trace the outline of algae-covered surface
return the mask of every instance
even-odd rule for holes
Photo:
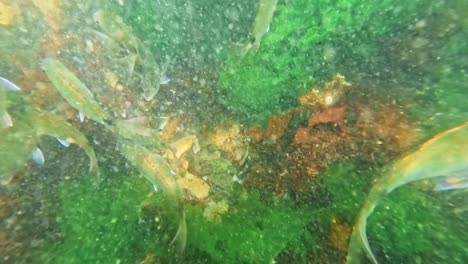
[[[426,263],[468,263],[467,212],[468,134],[468,2],[464,0],[443,1],[427,0],[402,1],[338,0],[242,0],[238,1],[118,0],[0,0],[0,263]]]

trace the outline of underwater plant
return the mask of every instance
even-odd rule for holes
[[[237,112],[247,125],[257,124],[265,128],[268,116],[289,110],[296,105],[295,98],[306,91],[308,87],[327,79],[336,72],[341,72],[352,80],[359,78],[359,71],[364,67],[368,72],[370,67],[380,71],[381,64],[373,65],[369,58],[381,58],[378,53],[379,40],[409,24],[413,20],[430,8],[431,3],[427,1],[412,1],[409,5],[392,1],[380,1],[371,5],[365,4],[358,0],[345,0],[335,1],[323,0],[317,1],[297,0],[299,1],[279,2],[271,23],[269,32],[264,35],[260,48],[250,51],[240,62],[233,54],[220,73],[220,97],[227,107]]]
[[[367,219],[384,197],[398,187],[411,182],[426,179],[441,177],[463,177],[468,167],[467,159],[468,155],[468,147],[466,138],[468,137],[468,122],[446,131],[435,136],[422,145],[418,150],[406,156],[389,167],[382,178],[373,186],[360,211],[356,223],[351,239],[347,259],[348,263],[360,263],[359,254],[362,246],[367,256],[371,259],[373,263],[378,263],[370,247],[366,233]],[[461,188],[467,187],[462,184]]]
[[[223,214],[219,222],[215,221],[211,221],[204,216],[202,208],[198,206],[187,207],[187,216],[191,221],[187,224],[191,231],[188,237],[188,241],[190,245],[204,252],[208,253],[213,260],[220,263],[247,263],[270,262],[286,247],[287,243],[302,233],[304,227],[308,222],[310,218],[310,213],[305,209],[295,210],[283,204],[273,205],[269,204],[265,204],[261,201],[258,193],[254,192],[250,192],[248,196],[239,198],[235,203],[231,202],[228,212]]]
[[[60,203],[58,224],[62,234],[60,239],[49,244],[46,251],[38,249],[38,259],[48,263],[87,263],[128,262],[143,261],[145,254],[156,253],[162,259],[171,259],[171,254],[166,250],[167,240],[172,239],[166,236],[166,231],[172,228],[171,223],[167,221],[163,210],[157,211],[142,203],[143,199],[153,205],[162,203],[156,197],[146,198],[147,194],[151,189],[144,178],[133,175],[108,175],[97,185],[89,175],[83,175],[80,179],[64,184],[59,188],[59,199]],[[159,222],[154,220],[159,218]]]
[[[133,120],[117,120],[109,115],[95,99],[88,87],[69,69],[57,59],[49,57],[42,61],[41,66],[54,86],[69,104],[78,111],[79,120],[83,122],[86,116],[105,127],[109,131],[115,134],[121,149],[122,154],[150,181],[156,191],[162,189],[164,194],[169,194],[169,201],[174,201],[176,210],[180,215],[180,228],[174,239],[179,245],[180,250],[184,249],[186,236],[184,211],[181,202],[181,193],[175,178],[175,173],[165,159],[156,153],[159,149],[153,149],[153,153],[149,156],[151,152],[146,147],[156,147],[162,148],[162,142],[153,130],[144,121],[143,128],[127,125],[127,121],[137,125]],[[3,151],[0,153],[6,158],[1,173],[2,178],[12,176],[23,164],[30,151],[34,153],[34,158],[40,163],[45,162],[41,151],[36,147],[34,151],[37,138],[42,135],[49,135],[57,138],[62,145],[69,146],[72,142],[84,149],[90,158],[90,169],[93,173],[98,174],[97,161],[93,148],[90,147],[86,138],[79,130],[60,117],[34,107],[27,98],[17,94],[14,84],[3,78],[1,91],[2,105],[7,105],[1,110],[7,127],[1,131],[7,139],[1,144],[15,144],[18,137],[25,137],[24,147],[15,148],[18,155],[7,159],[8,153]],[[151,98],[145,99],[152,99],[158,90],[151,91]],[[112,29],[126,30],[114,25]],[[144,149],[148,155],[142,156]],[[99,13],[100,20],[105,16]],[[143,139],[144,144],[137,143]],[[143,50],[142,46],[138,46],[139,50]],[[143,66],[146,62],[138,62]],[[22,119],[26,124],[22,126]],[[16,132],[18,128],[23,130]],[[19,120],[20,126],[16,125]],[[10,147],[6,146],[5,150]]]

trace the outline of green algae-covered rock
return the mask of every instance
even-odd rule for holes
[[[331,195],[331,206],[335,214],[339,215],[345,219],[350,223],[353,223],[359,211],[361,205],[366,196],[366,186],[372,179],[370,176],[369,171],[361,171],[354,165],[346,163],[334,163],[328,167],[322,176],[328,191]]]
[[[97,186],[92,176],[84,175],[79,181],[66,183],[61,187],[60,196],[61,208],[59,212],[58,221],[62,236],[62,241],[58,241],[48,247],[46,253],[42,253],[41,258],[48,263],[138,263],[144,259],[146,254],[158,254],[162,259],[167,252],[167,241],[173,230],[167,228],[166,218],[160,217],[157,223],[154,216],[148,217],[146,207],[140,210],[145,197],[152,191],[151,185],[145,180],[137,176],[126,177],[110,176]]]
[[[310,213],[302,209],[298,210],[281,205],[266,205],[261,202],[258,194],[252,193],[246,198],[241,198],[237,203],[231,204],[228,212],[221,216],[221,222],[209,221],[203,214],[203,208],[196,206],[187,209],[188,228],[190,230],[188,234],[189,247],[194,247],[203,252],[207,253],[212,259],[218,263],[270,263],[286,246],[288,242],[302,234],[304,228],[310,219]]]
[[[433,261],[439,263],[448,262],[460,263],[455,260],[467,259],[468,253],[463,248],[467,240],[461,231],[467,227],[466,222],[456,215],[448,202],[443,202],[442,193],[430,190],[425,192],[413,185],[408,185],[395,191],[377,207],[376,212],[369,218],[368,227],[369,241],[375,252],[379,255],[386,254],[390,263],[397,262],[404,262],[409,263],[419,259],[424,263]]]
[[[297,96],[319,81],[327,80],[337,72],[341,72],[346,76],[351,72],[357,73],[358,68],[369,70],[370,65],[385,55],[379,53],[379,40],[390,36],[392,32],[405,28],[417,18],[420,13],[425,12],[430,5],[429,1],[413,1],[409,3],[401,1],[384,1],[372,2],[357,0],[342,0],[338,1],[322,0],[317,1],[297,0],[296,1],[280,2],[273,18],[269,31],[263,39],[258,50],[252,50],[239,62],[238,57],[228,61],[220,75],[221,91],[226,105],[241,114],[246,122],[264,125],[268,116],[294,106]]]

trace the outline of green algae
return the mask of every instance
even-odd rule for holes
[[[223,215],[220,223],[207,220],[203,215],[203,211],[202,207],[198,206],[191,207],[187,209],[188,226],[189,231],[188,235],[188,239],[190,246],[208,254],[216,263],[269,263],[286,247],[287,243],[302,233],[303,229],[310,219],[310,213],[305,209],[296,210],[287,206],[279,204],[275,205],[267,205],[262,202],[258,194],[251,192],[247,197],[241,198],[230,206],[230,211]]]
[[[466,83],[468,80],[466,73],[468,70],[468,58],[463,52],[466,48],[466,41],[468,34],[466,30],[451,38],[445,46],[441,49],[440,54],[441,61],[434,70],[432,81],[425,84],[419,95],[418,102],[412,110],[412,114],[422,120],[422,124],[424,127],[424,133],[428,136],[445,130],[467,121],[468,113],[468,105],[465,100],[467,88]]]
[[[326,80],[338,70],[350,76],[374,74],[382,68],[390,68],[392,76],[399,80],[410,77],[416,70],[404,75],[403,65],[388,65],[379,45],[401,29],[415,22],[432,4],[427,1],[413,1],[404,7],[391,1],[381,1],[368,6],[360,1],[298,1],[281,1],[270,31],[263,40],[258,50],[252,50],[244,60],[239,62],[233,55],[221,72],[219,100],[239,114],[246,123],[265,124],[267,116],[289,109],[295,105],[297,96],[319,81]],[[184,258],[189,262],[252,263],[276,261],[280,263],[328,262],[337,263],[342,261],[339,255],[324,244],[328,234],[327,229],[333,213],[352,224],[372,180],[378,177],[377,173],[351,162],[331,164],[318,180],[324,182],[326,193],[322,200],[331,200],[321,208],[316,208],[317,201],[301,201],[311,207],[299,208],[281,202],[271,205],[261,201],[254,191],[247,197],[231,202],[229,211],[221,216],[221,223],[206,220],[201,205],[187,207],[189,245]],[[86,174],[79,182],[66,182],[60,192],[59,226],[62,238],[41,256],[45,263],[106,263],[110,262],[133,263],[142,261],[147,254],[155,254],[166,263],[174,259],[165,250],[175,228],[167,222],[168,215],[162,214],[158,224],[153,216],[160,215],[161,200],[150,198],[146,200],[151,206],[140,207],[151,188],[147,182],[137,177],[121,178],[111,173],[110,179],[97,187]],[[238,1],[237,6],[227,2],[203,1],[185,4],[179,1],[126,1],[124,7],[113,6],[151,50],[160,63],[176,58],[176,64],[204,67],[207,63],[224,61],[227,42],[244,41],[255,9],[251,1]],[[410,187],[393,193],[376,211],[369,223],[369,236],[379,255],[390,255],[388,261],[405,263],[425,260],[443,263],[462,263],[468,258],[464,247],[468,242],[460,233],[467,228],[462,219],[455,219],[439,198],[431,197],[434,193]],[[435,74],[420,90],[412,87],[404,93],[423,93],[412,109],[416,120],[421,120],[424,134],[429,136],[465,121],[467,116],[466,85],[467,57],[463,56],[467,37],[465,32],[454,37],[441,49],[441,61],[436,70],[430,69],[425,73]],[[239,170],[226,159],[220,158],[212,161],[208,177],[219,189],[231,189],[232,176]],[[28,145],[14,148],[12,157],[21,156],[25,163],[30,151]],[[9,149],[19,138],[2,137],[0,149]],[[42,20],[40,29],[28,38],[37,39],[46,31]],[[25,139],[31,129],[18,120],[15,129],[24,129]],[[0,68],[9,73],[15,67],[4,64]],[[20,56],[35,58],[34,49]],[[7,57],[7,62],[12,62],[9,51],[0,56]],[[102,149],[103,142],[110,143],[110,139],[98,139]],[[19,42],[20,47],[31,47],[27,43]],[[314,199],[318,190],[311,189]],[[228,23],[224,17],[232,17]],[[13,37],[5,34],[5,39]],[[400,91],[408,87],[394,89]]]
[[[379,41],[392,33],[405,27],[421,13],[425,12],[431,5],[426,1],[412,1],[409,5],[392,1],[380,1],[371,5],[366,5],[356,0],[329,1],[325,0],[312,2],[305,0],[298,0],[279,5],[270,28],[258,50],[250,52],[240,63],[235,57],[227,62],[220,74],[221,91],[227,106],[239,113],[245,122],[264,125],[269,115],[294,107],[297,96],[319,81],[325,80],[335,73],[340,71],[346,75],[358,75],[359,70],[365,67],[367,71],[384,58],[384,54],[379,54]]]
[[[419,252],[430,251],[432,247],[432,238],[434,233],[438,231],[439,226],[431,223],[436,223],[443,222],[440,213],[439,203],[433,198],[420,190],[408,188],[403,188],[395,192],[394,196],[388,199],[380,205],[375,217],[371,216],[369,223],[369,234],[373,233],[374,244],[379,245],[391,250],[395,255],[406,256],[410,256]]]
[[[375,213],[369,218],[368,227],[368,233],[370,244],[377,256],[386,263],[403,262],[414,262],[418,259],[423,261],[446,260],[451,258],[462,259],[467,257],[466,252],[461,249],[466,240],[458,231],[467,227],[465,223],[449,209],[449,202],[444,198],[444,194],[432,190],[435,182],[431,181],[427,183],[415,183],[398,189],[382,202],[376,209]],[[324,212],[319,216],[323,218],[321,226],[327,225],[326,219],[330,219],[331,214],[337,215],[349,223],[354,223],[356,217],[365,198],[367,190],[371,183],[373,178],[378,178],[378,171],[363,170],[355,165],[348,163],[333,163],[322,175],[331,196],[331,204],[326,210],[328,214]],[[324,255],[324,248],[319,247],[317,251]],[[434,252],[434,243],[440,246]],[[451,244],[444,243],[450,237]],[[382,259],[384,255],[388,256]]]
[[[375,246],[377,250],[384,253],[391,252],[391,255],[386,257],[386,261],[392,263],[396,261],[403,262],[413,262],[418,258],[424,261],[446,260],[451,259],[466,259],[468,255],[466,251],[462,249],[462,245],[466,245],[466,238],[459,232],[467,227],[462,219],[454,214],[452,210],[449,210],[449,203],[444,203],[440,193],[439,194],[432,190],[424,191],[419,188],[415,188],[411,185],[397,190],[376,209],[375,216],[370,216],[369,225],[369,238],[371,245]],[[450,243],[446,243],[448,238],[450,238]],[[435,243],[439,246],[434,247]]]
[[[112,176],[96,185],[91,176],[85,175],[76,182],[66,182],[60,189],[60,208],[58,218],[58,222],[62,239],[49,246],[46,251],[40,255],[40,259],[48,263],[132,263],[143,260],[146,254],[157,254],[163,258],[169,253],[162,248],[167,248],[167,240],[171,234],[164,234],[170,225],[159,229],[158,225],[164,225],[165,218],[162,217],[159,223],[154,220],[157,215],[145,215],[146,210],[151,210],[146,207],[141,210],[142,202],[152,189],[146,180],[137,176],[125,177]]]
[[[364,199],[366,194],[366,190],[372,178],[369,170],[359,169],[357,166],[350,163],[337,163],[330,165],[322,175],[327,189],[331,196],[331,207],[334,213],[343,217],[350,223],[353,223],[360,209],[360,205]]]

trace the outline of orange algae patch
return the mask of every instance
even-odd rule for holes
[[[308,91],[303,95],[299,97],[299,103],[304,107],[315,107],[322,108],[332,106],[342,101],[343,98],[348,91],[351,86],[346,80],[344,76],[338,73],[334,77],[330,82],[326,82],[322,87],[318,86],[315,86]]]
[[[61,28],[61,26],[64,16],[64,14],[60,0],[32,0],[33,4],[41,11],[46,18],[47,22],[51,28],[53,32],[59,32]]]
[[[255,126],[247,130],[245,133],[248,138],[254,142],[260,142],[262,139],[263,141],[264,134],[263,130],[259,127]]]
[[[373,140],[375,143],[384,145],[387,149],[391,148],[393,152],[397,152],[405,150],[417,142],[421,136],[420,130],[415,127],[406,116],[404,108],[393,104],[386,104],[375,110],[371,110],[367,106],[357,105],[358,114],[358,118],[355,130],[356,136]]]
[[[225,151],[230,157],[233,161],[240,162],[243,160],[247,151],[248,147],[241,132],[240,124],[235,123],[228,126],[217,127],[208,137],[206,141],[207,144],[211,144],[219,147]]]
[[[167,158],[170,160],[180,159],[182,155],[192,148],[192,146],[196,143],[197,139],[195,135],[187,135],[170,144],[171,150],[166,153]]]
[[[164,127],[162,131],[162,135],[161,137],[165,142],[171,141],[171,140],[176,132],[177,132],[178,127],[182,124],[183,120],[184,119],[180,116],[176,116],[176,117],[171,118],[168,122]]]
[[[204,180],[199,177],[188,172],[187,172],[182,176],[177,178],[177,182],[181,188],[188,192],[189,192],[190,196],[194,198],[197,200],[202,202],[208,197],[209,193],[210,187]]]
[[[344,221],[337,218],[334,215],[331,219],[329,229],[328,240],[325,244],[332,247],[344,254],[348,251],[348,241],[352,231],[352,226]]]
[[[308,124],[308,128],[312,128],[317,125],[325,123],[333,123],[337,125],[342,132],[344,132],[345,128],[344,121],[344,114],[346,109],[343,105],[342,107],[336,107],[328,108],[319,112],[315,114],[309,119]]]
[[[286,114],[284,115],[274,115],[269,118],[268,128],[267,129],[266,133],[266,137],[270,139],[275,140],[282,137],[286,132],[288,128],[290,120],[292,116],[291,114]]]

